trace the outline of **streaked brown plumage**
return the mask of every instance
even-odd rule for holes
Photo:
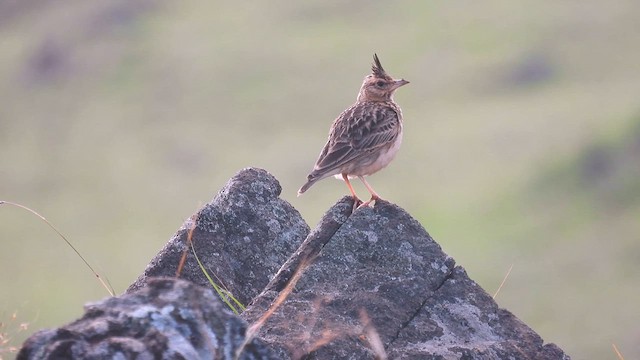
[[[298,195],[302,194],[316,182],[320,180],[333,175],[344,180],[356,202],[360,202],[348,179],[356,177],[363,182],[371,195],[371,199],[360,206],[364,206],[380,198],[366,181],[364,177],[372,174],[387,166],[393,159],[400,146],[402,139],[402,113],[400,107],[393,101],[393,95],[396,90],[409,82],[403,79],[394,79],[385,72],[376,54],[373,62],[371,74],[365,77],[356,101],[353,105],[341,113],[331,126],[328,139],[312,171],[307,178],[308,182],[299,189]]]

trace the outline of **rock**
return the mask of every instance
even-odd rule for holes
[[[280,358],[331,359],[362,359],[385,358],[385,352],[392,359],[542,359],[569,359],[566,355],[553,344],[543,346],[543,340],[532,330],[507,311],[499,308],[492,298],[467,276],[463,268],[455,265],[454,260],[446,255],[418,222],[400,208],[385,201],[379,201],[374,208],[360,208],[348,217],[353,202],[345,198],[336,204],[325,216],[296,253],[291,257],[263,292],[241,316],[254,324],[271,305],[292,278],[300,263],[313,259],[300,276],[294,289],[282,304],[266,321],[260,333],[261,338],[270,345]],[[372,350],[376,341],[377,336],[380,342],[378,351]],[[366,331],[373,326],[373,333]]]
[[[175,276],[179,264],[186,248],[188,256],[179,277],[204,286],[211,286],[187,245],[187,237],[191,229],[193,244],[197,255],[213,279],[224,282],[224,286],[245,306],[263,289],[289,256],[297,249],[309,232],[309,228],[298,212],[287,202],[279,198],[281,187],[277,180],[265,170],[253,168],[242,169],[231,179],[210,203],[206,205],[190,218],[150,263],[144,272],[128,290],[128,292],[141,288],[148,277],[167,276]]]
[[[234,359],[237,349],[243,345],[246,323],[229,312],[212,291],[186,281],[167,278],[148,279],[145,287],[119,297],[110,298],[94,304],[87,305],[85,314],[81,319],[57,329],[37,332],[26,341],[17,356],[17,360],[30,359],[48,360],[62,359]],[[275,359],[261,341],[253,340],[244,348],[239,359]]]
[[[263,169],[245,169],[234,176],[218,195],[182,227],[123,296],[90,306],[81,320],[59,329],[40,332],[28,340],[20,354],[23,359],[40,358],[38,354],[61,354],[70,357],[121,351],[125,357],[140,353],[140,359],[161,354],[179,354],[187,359],[202,356],[203,349],[229,357],[244,339],[244,322],[221,310],[210,291],[181,281],[155,280],[148,277],[159,275],[174,276],[191,232],[196,251],[204,266],[242,302],[251,305],[241,315],[269,348],[270,355],[255,340],[245,354],[255,358],[306,359],[570,359],[558,346],[545,343],[537,334],[508,311],[500,308],[490,296],[468,277],[464,269],[447,256],[421,225],[400,207],[384,201],[354,211],[351,197],[344,197],[330,209],[311,233],[297,211],[278,197],[281,190],[277,181]],[[208,287],[208,282],[190,251],[180,277]],[[223,330],[232,332],[233,341],[219,342]]]
[[[526,359],[568,359],[556,345],[552,344],[543,345],[543,341],[537,334],[508,311],[499,308],[493,299],[482,288],[469,278],[462,266],[456,266],[438,290],[422,306],[411,321],[404,326],[389,347],[389,357],[393,359]]]
[[[313,352],[312,358],[322,359],[331,358],[372,358],[373,354],[365,342],[357,340],[363,333],[363,324],[360,313],[364,309],[384,344],[388,345],[396,338],[399,332],[415,315],[427,299],[433,296],[453,270],[454,262],[427,233],[418,222],[396,206],[379,200],[374,208],[361,208],[344,220],[335,233],[326,233],[319,242],[325,243],[312,263],[307,267],[293,291],[282,306],[268,321],[261,334],[263,339],[281,353],[294,351]],[[250,322],[255,321],[273,301],[277,293],[269,287],[242,316]],[[344,198],[324,217],[335,218],[335,214],[347,214],[352,204]],[[330,332],[338,340],[316,349],[314,342]],[[306,334],[308,338],[292,339],[290,334]],[[285,283],[289,280],[276,278],[271,283]],[[311,234],[322,234],[323,224]],[[293,273],[281,270],[278,275]],[[305,241],[303,247],[311,243]],[[301,322],[293,319],[306,319]],[[304,254],[304,249],[297,252]]]

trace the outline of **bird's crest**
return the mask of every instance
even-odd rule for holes
[[[374,58],[374,62],[372,65],[372,73],[378,77],[386,77],[386,73],[382,66],[378,57],[374,52],[373,60]]]

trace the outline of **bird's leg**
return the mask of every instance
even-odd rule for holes
[[[366,181],[363,176],[358,176],[358,177],[363,183],[369,192],[370,192],[371,196],[370,200],[367,201],[363,203],[358,207],[361,207],[368,206],[371,202],[379,200],[381,200],[380,196],[376,193],[373,189]]]
[[[342,177],[349,189],[351,193],[354,200],[354,211],[362,202],[357,196],[348,178],[347,174],[343,173],[342,172]]]

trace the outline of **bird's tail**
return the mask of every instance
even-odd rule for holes
[[[316,182],[321,179],[321,177],[313,176],[311,173],[307,178],[308,181],[298,190],[298,196],[302,195],[305,192]]]

